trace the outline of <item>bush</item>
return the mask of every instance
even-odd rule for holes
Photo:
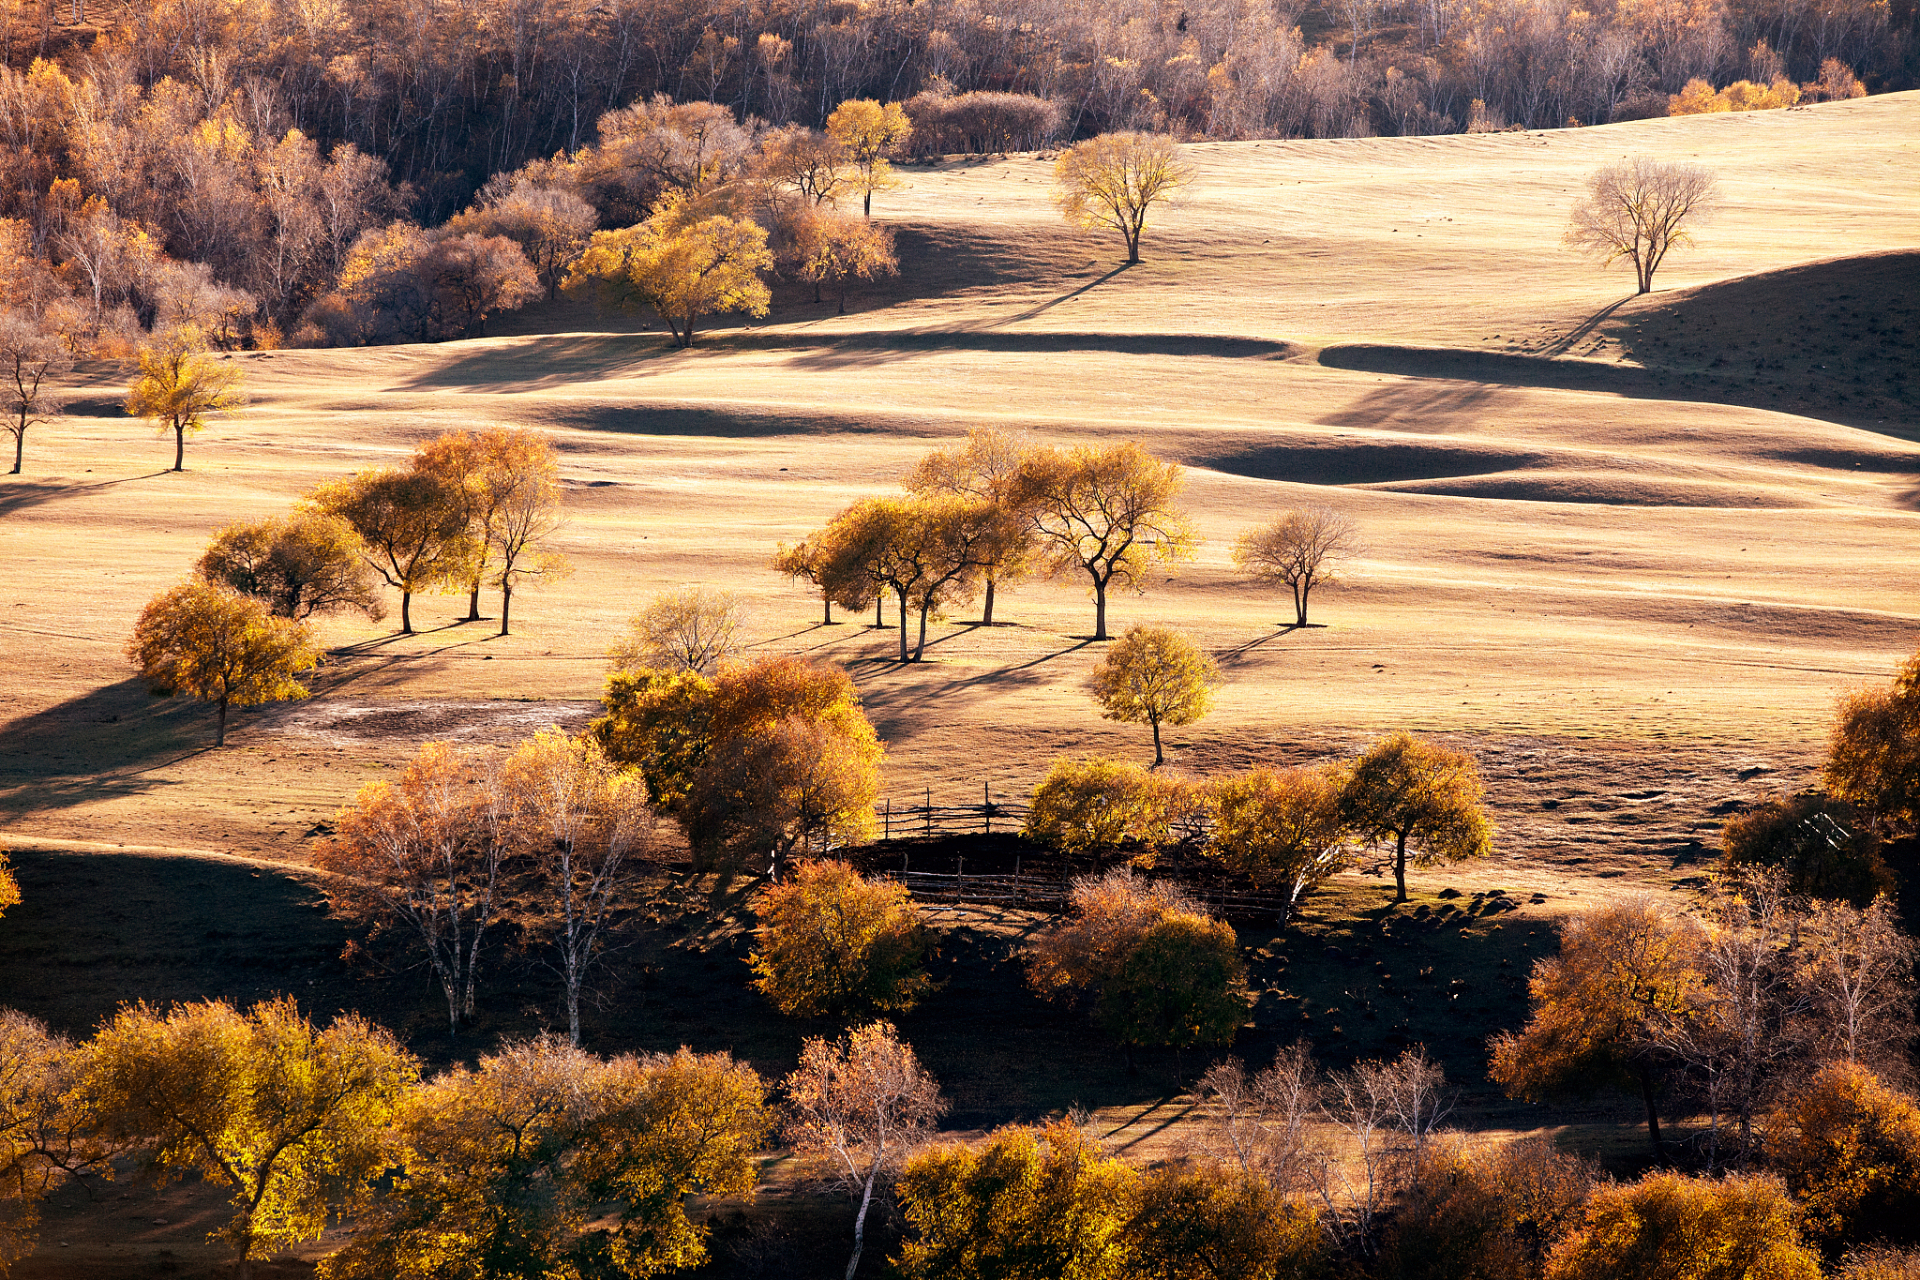
[[[1340,806],[1341,778],[1335,769],[1294,768],[1281,770],[1258,769],[1216,782],[1207,790],[1214,821],[1203,855],[1246,877],[1264,889],[1277,888],[1287,893],[1289,909],[1348,863],[1352,847]]]
[[[749,958],[756,975],[754,985],[785,1015],[807,1017],[901,1013],[911,1009],[933,988],[925,967],[931,936],[905,887],[885,880],[868,880],[843,861],[798,863],[788,881],[769,889],[757,901],[759,946]]]
[[[1801,1202],[1804,1221],[1810,1234],[1830,1248],[1884,1239],[1907,1243],[1920,1239],[1920,1111],[1912,1099],[1881,1084],[1873,1074],[1855,1063],[1830,1063],[1768,1118],[1765,1130],[1767,1158]]]
[[[1778,1179],[1765,1176],[1736,1176],[1720,1179],[1659,1172],[1634,1183],[1603,1187],[1588,1203],[1578,1226],[1547,1258],[1545,1280],[1820,1280],[1818,1257],[1801,1242],[1794,1202]]]
[[[1787,892],[1808,897],[1844,900],[1860,907],[1894,888],[1894,877],[1880,856],[1879,842],[1858,822],[1852,806],[1832,799],[1822,791],[1813,790],[1790,796],[1774,793],[1763,796],[1727,824],[1723,831],[1723,868],[1729,872],[1743,867],[1777,868],[1785,873]]]
[[[1308,1205],[1285,1199],[1263,1178],[1231,1170],[1215,1161],[1188,1168],[1165,1168],[1149,1176],[1141,1189],[1140,1206],[1126,1228],[1133,1255],[1129,1275],[1144,1280],[1291,1280],[1317,1274],[1322,1269],[1325,1237],[1317,1213]]]
[[[1057,759],[1034,791],[1024,834],[1030,839],[1053,847],[1072,857],[1118,848],[1130,842],[1146,846],[1149,852],[1191,832],[1198,814],[1199,798],[1194,785],[1178,777],[1157,775],[1138,765],[1102,757],[1079,760]]]
[[[1829,752],[1824,768],[1824,782],[1829,795],[1851,804],[1888,834],[1911,835],[1920,823],[1920,653],[1903,664],[1890,689],[1863,690],[1847,696],[1840,703],[1830,737]]]
[[[1413,1173],[1414,1190],[1383,1238],[1375,1280],[1529,1280],[1538,1275],[1545,1254],[1576,1220],[1594,1184],[1594,1173],[1584,1160],[1556,1151],[1549,1140],[1535,1139],[1512,1142],[1489,1152],[1475,1152],[1458,1139],[1438,1143]]]
[[[1064,116],[1060,103],[1026,94],[977,91],[956,95],[924,90],[903,104],[913,128],[907,143],[910,155],[919,159],[949,154],[993,154],[1044,149],[1060,134]]]

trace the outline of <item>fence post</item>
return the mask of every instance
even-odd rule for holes
[[[1013,902],[1016,909],[1020,904],[1020,888],[1021,884],[1020,875],[1021,860],[1019,855],[1016,855],[1016,867],[1014,875],[1013,894]]]
[[[890,798],[885,801],[884,810],[884,815],[883,840],[890,840]]]
[[[983,815],[985,823],[985,834],[991,836],[991,815],[992,809],[990,797],[990,784],[983,780]]]
[[[925,822],[925,834],[929,839],[933,832],[930,786],[926,790],[926,801],[924,810]]]

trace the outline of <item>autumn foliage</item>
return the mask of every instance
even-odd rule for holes
[[[756,901],[758,945],[750,958],[755,974],[755,985],[784,1015],[808,1017],[838,1017],[904,1013],[914,1007],[932,988],[925,966],[931,936],[905,887],[889,881],[864,878],[846,863],[829,860],[798,863],[785,882],[769,887]]]
[[[321,658],[305,625],[271,615],[260,601],[197,579],[174,588],[153,599],[142,612],[126,651],[153,692],[164,697],[182,693],[214,703],[218,711],[216,746],[224,745],[228,709],[307,697],[308,691],[298,678],[318,666]]]

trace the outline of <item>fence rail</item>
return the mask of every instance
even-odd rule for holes
[[[1003,832],[1011,833],[1023,827],[1031,805],[1010,799],[993,800],[989,784],[982,783],[982,802],[970,804],[934,804],[929,787],[921,804],[896,805],[890,798],[875,808],[875,817],[881,824],[883,840],[922,838],[956,834],[993,834],[996,822]]]
[[[1064,911],[1069,902],[1070,882],[1057,874],[1005,873],[970,874],[903,871],[882,871],[880,876],[905,886],[920,902],[940,904],[998,906],[1029,910]],[[1285,895],[1240,892],[1175,875],[1169,878],[1192,898],[1218,915],[1238,918],[1284,916],[1291,904]]]

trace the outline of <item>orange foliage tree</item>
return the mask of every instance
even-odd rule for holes
[[[754,985],[786,1016],[818,1017],[904,1013],[914,1007],[933,987],[925,967],[931,936],[906,887],[889,880],[865,878],[846,862],[823,860],[798,863],[788,879],[767,889],[755,902],[757,944],[749,959],[756,975]]]

